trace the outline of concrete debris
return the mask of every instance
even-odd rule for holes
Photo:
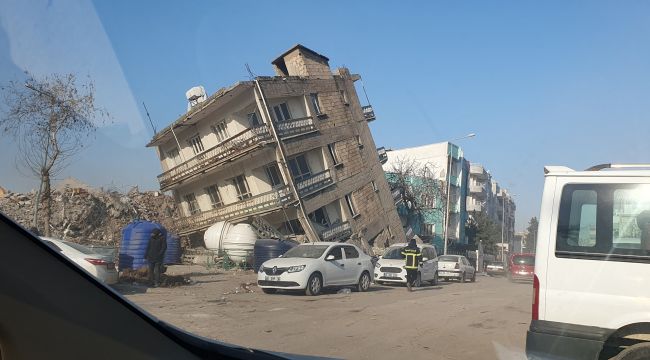
[[[170,231],[175,232],[173,220],[178,217],[178,211],[172,198],[157,191],[140,192],[136,186],[126,194],[113,191],[79,188],[68,188],[52,191],[51,237],[68,240],[82,244],[102,246],[118,246],[120,241],[122,228],[132,221],[138,219],[159,222]],[[32,228],[34,202],[36,197],[36,191],[24,194],[8,192],[0,197],[0,211],[26,228]],[[41,196],[41,204],[38,214],[38,229],[43,234],[44,203]]]
[[[242,283],[237,287],[233,290],[228,292],[223,293],[223,295],[228,295],[244,293],[252,293],[256,292],[250,287],[257,286],[254,282],[250,282],[248,283]]]

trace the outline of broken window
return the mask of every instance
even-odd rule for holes
[[[245,176],[243,174],[236,177],[232,180],[237,192],[237,197],[240,201],[251,197],[252,196],[249,189]]]
[[[304,154],[302,154],[288,160],[289,168],[295,181],[298,182],[302,181],[311,177],[311,172],[305,157]]]
[[[291,119],[291,114],[290,116],[289,108],[287,103],[283,103],[276,105],[273,107],[275,115],[277,121],[286,121]]]
[[[359,215],[357,211],[353,200],[352,193],[345,195],[345,199],[348,207],[352,216],[354,217],[358,215]]]
[[[217,208],[222,206],[223,204],[217,185],[211,185],[205,189],[207,194],[209,195],[212,207],[213,208]]]
[[[284,185],[284,183],[278,166],[276,162],[272,164],[267,166],[266,165],[265,170],[269,180],[269,182],[273,188],[279,187]]]
[[[190,215],[193,215],[198,213],[201,211],[197,200],[193,192],[185,195],[185,201],[187,202],[188,208]]]
[[[322,114],[321,106],[320,106],[318,94],[316,93],[311,93],[310,95],[310,99],[314,110],[316,115],[318,115]]]
[[[377,185],[375,181],[371,181],[371,183],[373,191],[378,192],[379,190]]]
[[[320,208],[308,215],[311,221],[316,224],[320,225],[326,228],[331,226],[330,225],[330,220],[328,215],[324,208]]]
[[[194,154],[198,154],[204,151],[204,147],[202,143],[201,137],[197,134],[190,138],[189,142],[193,150]]]
[[[212,129],[215,134],[216,135],[219,142],[223,142],[225,140],[229,137],[227,130],[226,124],[225,120],[224,120],[212,126]]]
[[[174,149],[168,151],[167,154],[167,158],[171,160],[171,163],[175,166],[179,165],[181,162],[181,160],[179,150],[178,148],[172,148]]]

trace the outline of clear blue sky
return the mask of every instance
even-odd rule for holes
[[[257,75],[272,75],[271,60],[297,42],[328,56],[333,67],[344,65],[362,76],[378,119],[371,125],[377,146],[399,148],[449,140],[474,131],[477,137],[459,142],[469,160],[484,164],[498,181],[517,195],[517,229],[539,212],[544,164],[560,164],[580,169],[602,162],[650,162],[650,2],[484,1],[373,2],[311,2],[197,1],[172,3],[157,1],[36,1],[28,6],[16,0],[0,0],[0,81],[19,78],[23,69],[38,73],[75,71],[95,77],[102,105],[114,114],[114,125],[100,129],[96,143],[64,172],[94,185],[157,187],[156,175],[161,171],[154,150],[142,147],[152,134],[141,108],[144,100],[159,130],[185,111],[184,91],[200,83],[210,92],[248,77],[243,64],[248,63]],[[12,168],[14,145],[5,137],[0,142],[0,185],[24,191],[36,186]]]

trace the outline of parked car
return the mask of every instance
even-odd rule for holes
[[[100,254],[85,246],[71,242],[45,237],[41,237],[42,241],[52,248],[58,251],[102,282],[109,284],[117,283],[118,279],[118,273],[113,259],[108,256]]]
[[[490,275],[497,275],[502,276],[500,275],[505,275],[506,272],[504,263],[500,261],[492,261],[487,263],[486,268],[486,272]]]
[[[461,282],[465,282],[468,279],[474,283],[476,276],[475,268],[470,263],[466,257],[461,255],[443,255],[438,257],[438,278],[446,280],[456,279]]]
[[[545,168],[545,179],[537,238],[533,286],[532,320],[527,336],[526,351],[529,358],[582,359],[612,358],[621,359],[648,359],[650,351],[650,278],[648,274],[650,259],[650,171],[638,169],[649,165],[614,165],[606,164],[581,171],[555,166]]]
[[[522,280],[527,281],[533,281],[535,258],[535,254],[512,254],[509,258],[509,262],[507,274],[510,281],[518,281]]]
[[[275,293],[278,289],[297,290],[303,290],[308,295],[318,295],[324,287],[343,286],[353,286],[359,291],[367,291],[371,284],[371,276],[373,267],[371,258],[354,245],[328,242],[316,242],[307,244],[301,244],[287,251],[282,257],[269,260],[261,265],[258,272],[258,286],[266,293]]]
[[[405,256],[402,253],[402,249],[408,245],[405,242],[400,244],[395,244],[386,249],[383,255],[379,258],[375,264],[374,275],[375,282],[379,284],[384,283],[397,283],[406,284]],[[419,287],[424,282],[428,282],[433,285],[437,284],[438,279],[437,270],[438,269],[437,254],[435,247],[428,244],[418,245],[422,254],[422,260],[418,268],[418,275],[414,286]]]

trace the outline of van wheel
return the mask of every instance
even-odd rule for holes
[[[650,358],[650,342],[642,342],[644,343],[639,343],[629,347],[622,351],[616,356],[611,359],[615,360],[639,360],[646,359]]]
[[[321,294],[320,293],[322,289],[322,277],[317,273],[315,273],[310,276],[306,286],[305,291],[306,295],[311,296],[317,296],[315,295]]]
[[[367,291],[370,287],[371,280],[369,275],[368,272],[364,271],[361,276],[357,285],[357,291],[359,292],[363,292]]]
[[[466,274],[463,272],[461,277],[460,280],[461,283],[465,283],[466,281]]]

